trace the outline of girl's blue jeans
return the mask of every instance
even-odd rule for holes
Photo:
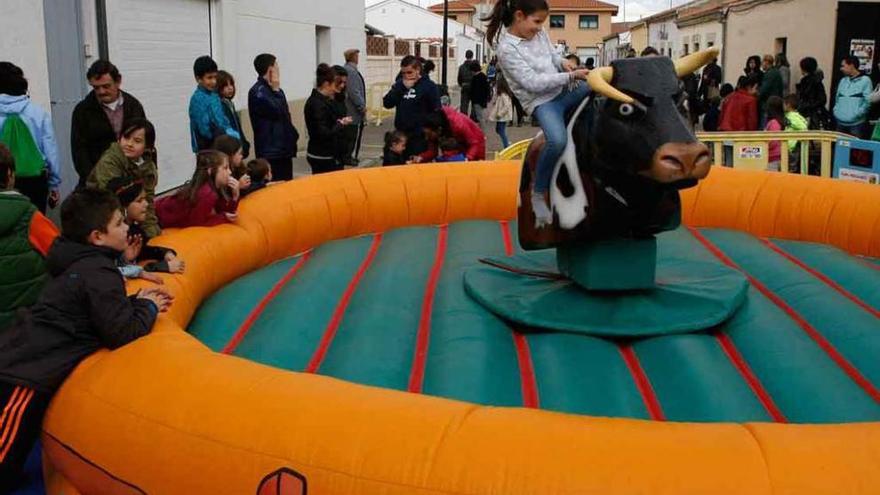
[[[549,189],[554,167],[559,158],[565,149],[567,142],[567,136],[565,116],[568,112],[576,107],[590,93],[586,84],[580,84],[573,90],[565,89],[551,101],[541,104],[532,113],[537,117],[545,138],[545,143],[537,162],[534,192],[543,193]]]
[[[509,147],[509,140],[506,131],[507,121],[497,121],[496,124],[496,132],[499,136],[502,142],[502,149],[505,149]]]

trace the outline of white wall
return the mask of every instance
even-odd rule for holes
[[[28,80],[30,98],[45,110],[50,110],[50,102],[48,72],[48,64],[42,1],[32,0],[2,0],[0,20],[0,61],[9,61],[20,67]]]
[[[442,39],[443,31],[443,17],[427,10],[398,0],[374,4],[365,10],[366,23],[390,35],[394,35],[399,38],[435,38]],[[464,24],[453,20],[448,20],[448,34],[451,38],[463,32],[466,28]]]
[[[418,39],[433,38],[442,40],[443,34],[443,17],[427,10],[408,3],[396,0],[382,2],[368,7],[365,12],[366,23],[390,35],[394,35],[398,38]],[[447,35],[455,42],[456,60],[456,67],[465,61],[465,50],[472,50],[476,57],[478,45],[483,46],[480,53],[485,53],[485,45],[481,39],[477,40],[476,28],[449,19]],[[450,85],[455,85],[455,76],[449,79]]]
[[[281,2],[270,0],[217,0],[216,15],[215,58],[220,66],[231,72],[236,79],[237,87],[236,106],[241,109],[246,108],[248,90],[257,78],[253,65],[253,58],[260,53],[271,53],[277,57],[281,72],[282,87],[290,101],[307,98],[314,86],[314,72],[319,62],[344,65],[343,52],[351,47],[359,49],[365,57],[364,10],[363,3],[350,0],[323,0],[309,4],[306,10],[301,2]],[[329,27],[329,60],[317,60],[316,36],[316,26]]]
[[[772,4],[761,5],[742,13],[730,12],[727,21],[728,31],[727,36],[730,41],[725,63],[730,70],[725,70],[725,81],[734,84],[741,74],[749,55],[775,54],[775,38],[787,38],[787,57],[791,66],[791,90],[800,78],[799,60],[807,56],[815,57],[819,65],[826,75],[825,86],[829,90],[831,75],[836,68],[833,60],[836,26],[836,2],[829,0],[800,0],[796,3],[780,2]],[[807,11],[811,15],[803,15]]]
[[[648,24],[648,44],[662,52],[663,55],[668,55],[667,48],[672,50],[671,58],[678,58],[680,54],[679,40],[679,30],[673,18],[667,20]],[[665,39],[663,36],[665,32]]]
[[[704,50],[708,47],[710,42],[716,47],[722,50],[723,38],[722,23],[713,21],[679,28],[675,49],[678,56],[684,56],[684,51],[683,46],[686,42],[689,46],[689,53],[694,53],[694,34],[699,37],[700,50]],[[741,40],[734,40],[735,44]],[[725,67],[725,78],[727,77]]]

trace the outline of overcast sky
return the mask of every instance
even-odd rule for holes
[[[626,20],[633,21],[669,8],[670,5],[677,6],[687,2],[687,0],[602,0],[608,3],[617,4],[619,7],[619,15],[614,18],[615,23],[623,21],[624,4],[625,2]],[[404,0],[413,3],[417,3],[426,7],[440,2],[443,0]],[[370,5],[379,2],[383,0],[365,0],[365,4]]]

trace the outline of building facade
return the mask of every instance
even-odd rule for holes
[[[869,39],[875,44],[880,44],[880,27],[876,20],[880,13],[880,3],[873,1],[799,0],[795,2],[776,1],[772,2],[740,1],[727,10],[727,63],[738,70],[726,72],[725,79],[729,82],[735,82],[748,56],[770,54],[785,53],[791,65],[791,91],[800,77],[799,61],[806,56],[814,57],[825,74],[825,90],[830,90],[837,79],[839,60],[844,54],[849,52],[849,41],[854,38]],[[860,33],[853,33],[847,37],[847,32],[866,21],[868,25],[863,27]],[[843,19],[841,12],[846,6],[854,9],[850,17]],[[876,65],[871,72],[876,82]]]
[[[617,15],[618,9],[616,5],[595,0],[549,0],[550,8],[550,14],[545,26],[551,40],[558,45],[563,45],[566,52],[577,54],[583,63],[588,57],[599,58],[599,46],[603,43],[603,38],[611,33],[612,16]]]
[[[27,0],[5,0],[0,18],[0,45],[3,58],[20,64],[31,82],[33,100],[52,112],[66,192],[76,183],[69,147],[70,119],[74,106],[90,91],[84,76],[89,65],[99,58],[108,58],[121,69],[123,88],[139,98],[157,131],[159,191],[180,185],[192,175],[194,164],[189,132],[188,101],[195,87],[191,64],[200,55],[211,55],[221,68],[233,74],[237,83],[236,106],[246,110],[248,89],[256,79],[252,59],[263,51],[277,55],[283,88],[290,102],[294,121],[303,136],[298,144],[302,147],[307,143],[301,108],[314,85],[314,69],[319,62],[342,63],[344,49],[365,47],[363,3],[353,9],[351,0],[323,0],[304,10],[294,2],[274,2],[267,0],[115,0],[73,0],[62,2],[43,2]],[[245,111],[243,125],[249,126]]]
[[[674,58],[678,58],[679,54],[677,47],[677,42],[679,38],[678,28],[676,24],[676,10],[673,9],[653,15],[645,20],[648,27],[648,44],[658,50],[662,55]]]
[[[639,22],[630,28],[630,48],[635,51],[636,54],[640,54],[648,45],[649,36],[647,23],[643,22]]]
[[[400,0],[386,0],[366,8],[365,17],[368,24],[400,39],[443,39],[443,17],[419,6]],[[456,47],[456,66],[465,61],[465,52],[470,49],[480,60],[485,50],[485,35],[474,26],[450,19],[448,23],[447,34],[451,44]]]

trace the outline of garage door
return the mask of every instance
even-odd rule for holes
[[[123,77],[123,89],[137,97],[143,105],[148,118],[156,126],[159,173],[159,191],[167,190],[183,183],[190,178],[194,169],[194,159],[190,144],[188,103],[195,86],[192,70],[193,61],[199,56],[211,53],[209,0],[108,0],[107,5],[108,46],[110,58],[119,68]]]

